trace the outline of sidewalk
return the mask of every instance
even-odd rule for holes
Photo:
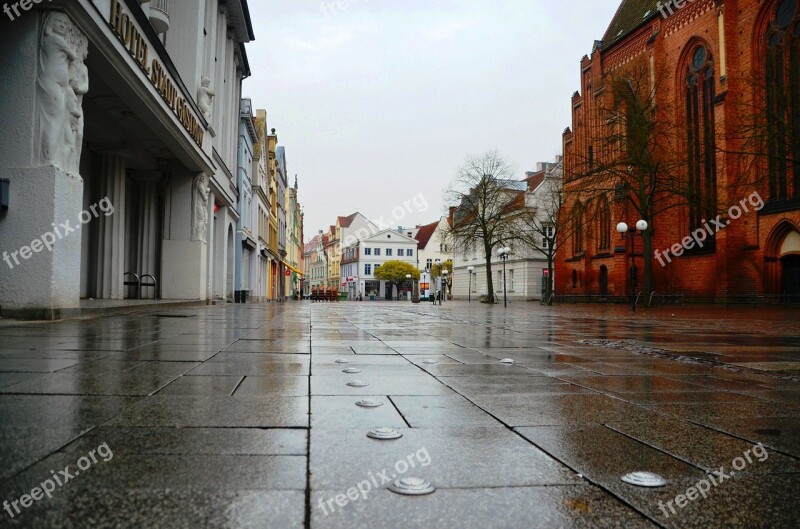
[[[0,494],[2,527],[224,527],[403,528],[458,527],[796,527],[800,510],[800,327],[797,310],[767,309],[668,308],[631,314],[625,307],[570,306],[550,307],[515,302],[507,308],[450,301],[441,306],[405,303],[284,304],[199,306],[89,320],[0,326]],[[425,496],[402,496],[388,490],[389,482],[410,476],[429,481],[437,490]],[[668,481],[665,487],[645,490],[619,479],[632,471],[652,471]],[[404,434],[398,440],[380,441],[365,435],[377,426]],[[46,484],[64,470],[72,477],[59,486]],[[357,407],[357,400],[381,401],[376,408]]]

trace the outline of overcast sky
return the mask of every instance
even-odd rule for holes
[[[253,76],[245,81],[243,94],[268,111],[268,127],[276,127],[280,144],[285,146],[290,177],[299,174],[300,199],[305,213],[305,240],[334,222],[336,217],[358,211],[392,226],[434,222],[445,210],[443,194],[466,157],[496,149],[518,170],[520,179],[540,161],[551,161],[561,150],[561,133],[570,123],[570,97],[579,87],[579,61],[603,34],[618,6],[618,1],[554,0],[339,0],[249,0],[256,40],[247,46]],[[416,196],[418,205],[402,206]]]

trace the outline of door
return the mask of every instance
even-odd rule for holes
[[[800,255],[789,255],[781,259],[782,269],[782,291],[788,302],[800,302]]]
[[[600,268],[600,275],[599,279],[600,285],[600,297],[608,297],[608,270],[607,266],[603,265]]]

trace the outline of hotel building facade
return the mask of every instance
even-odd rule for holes
[[[3,16],[0,29],[2,109],[0,120],[5,139],[0,145],[0,172],[8,188],[7,208],[0,212],[0,252],[9,257],[0,274],[0,310],[4,316],[55,318],[81,305],[81,300],[117,300],[144,297],[178,300],[211,300],[231,297],[234,290],[234,250],[237,221],[237,154],[242,80],[250,74],[244,44],[255,39],[246,0],[151,0],[56,0],[37,4],[12,21]],[[97,213],[97,204],[107,206]]]

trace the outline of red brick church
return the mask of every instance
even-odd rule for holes
[[[601,41],[596,41],[591,54],[581,60],[581,88],[572,96],[572,127],[563,132],[565,200],[561,223],[569,219],[575,225],[559,246],[555,277],[557,294],[623,298],[642,290],[645,258],[652,263],[652,289],[659,295],[684,294],[687,300],[728,301],[757,299],[800,302],[800,0],[624,0]],[[616,230],[619,222],[635,227],[640,215],[625,197],[631,188],[620,185],[613,171],[608,171],[606,185],[587,191],[594,167],[601,167],[611,148],[609,140],[621,126],[600,109],[623,103],[612,97],[611,77],[622,78],[637,67],[648,72],[654,114],[665,123],[671,123],[669,140],[659,140],[662,156],[685,160],[672,166],[673,181],[685,181],[685,203],[660,196],[663,205],[647,220],[652,252],[645,256],[642,236],[624,237]]]

